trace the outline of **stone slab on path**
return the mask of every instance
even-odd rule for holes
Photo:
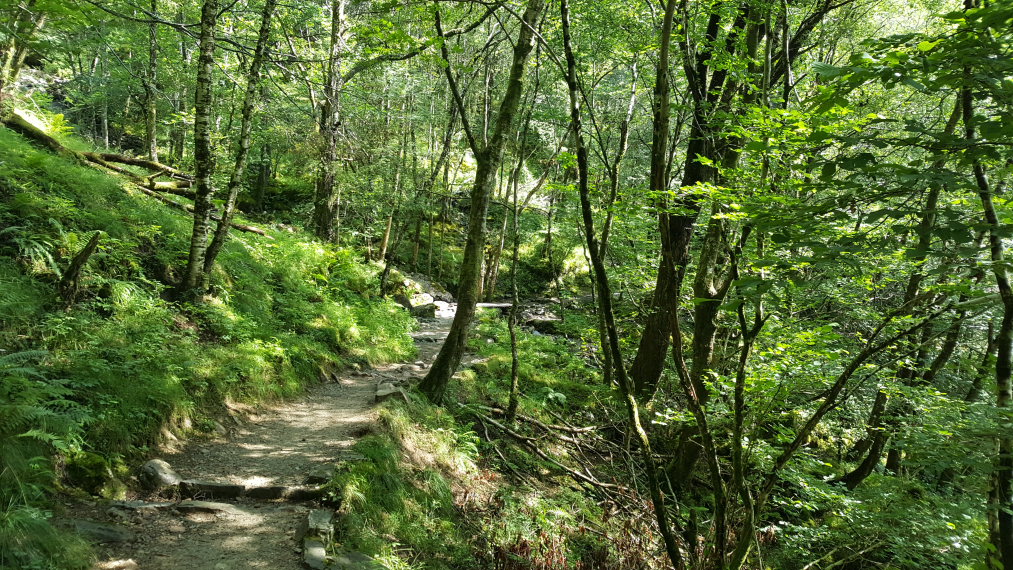
[[[180,482],[178,487],[182,496],[189,498],[212,499],[235,499],[241,497],[246,491],[246,486],[231,483],[214,481],[194,480],[185,480]]]
[[[188,500],[175,504],[173,507],[176,511],[184,514],[191,513],[199,513],[218,514],[222,513],[233,514],[240,514],[241,510],[237,506],[227,503],[193,500]]]
[[[136,536],[134,532],[124,526],[85,520],[71,520],[70,524],[74,531],[92,541],[99,543],[122,543],[134,541]]]

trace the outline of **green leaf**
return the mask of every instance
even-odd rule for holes
[[[822,79],[831,79],[842,76],[846,73],[846,69],[822,62],[817,62],[813,64],[813,71]]]

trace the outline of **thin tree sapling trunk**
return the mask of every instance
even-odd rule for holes
[[[267,53],[270,36],[272,17],[278,0],[266,0],[261,15],[261,25],[247,80],[247,87],[244,97],[241,118],[240,134],[234,164],[227,187],[226,197],[221,216],[214,235],[205,255],[203,266],[204,279],[207,280],[217,257],[226,241],[235,210],[235,204],[247,165],[250,147],[254,112],[259,96],[262,65]]]

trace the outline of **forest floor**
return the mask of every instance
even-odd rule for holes
[[[414,337],[419,354],[414,362],[385,365],[362,371],[346,371],[338,374],[335,382],[313,386],[301,397],[249,413],[232,431],[210,440],[192,440],[161,455],[183,479],[232,483],[249,486],[302,485],[309,473],[324,470],[351,453],[351,446],[370,431],[375,420],[374,401],[377,384],[382,381],[406,384],[420,378],[432,363],[449,329],[454,307],[441,304],[436,319],[423,319]],[[264,501],[241,498],[224,501],[216,498],[215,508],[182,510],[178,508],[125,509],[114,503],[87,501],[67,501],[59,518],[82,531],[97,525],[100,535],[112,527],[111,535],[98,548],[100,560],[96,568],[129,568],[177,570],[184,568],[219,570],[250,569],[293,570],[304,568],[298,532],[312,506],[301,502]]]

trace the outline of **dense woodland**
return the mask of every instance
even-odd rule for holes
[[[382,501],[349,524],[343,540],[378,556],[389,568],[1013,569],[1013,271],[1007,246],[1013,234],[1013,3],[994,0],[510,0],[425,2],[350,0],[2,0],[0,7],[0,266],[0,568],[86,568],[88,546],[51,525],[54,491],[120,495],[130,469],[167,435],[200,434],[231,399],[254,404],[297,393],[324,371],[410,358],[412,318],[397,303],[420,275],[452,293],[458,305],[448,339],[409,403],[380,412],[389,431],[363,441],[372,463],[334,483],[345,495]],[[413,468],[402,452],[408,444],[438,446],[448,469]],[[536,300],[558,318],[539,333],[524,324],[523,308]],[[485,503],[449,490],[493,477],[499,486]],[[503,316],[475,309],[489,300],[513,305]]]

